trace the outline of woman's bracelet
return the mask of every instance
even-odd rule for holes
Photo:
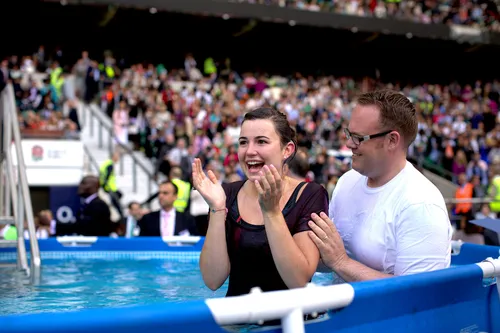
[[[215,213],[221,211],[225,211],[226,215],[228,211],[228,209],[227,208],[223,208],[217,209],[210,208],[210,212],[213,213]]]

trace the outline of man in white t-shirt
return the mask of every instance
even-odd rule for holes
[[[446,268],[450,265],[452,231],[446,206],[442,195],[437,188],[414,167],[406,158],[407,149],[415,139],[417,132],[416,110],[411,102],[399,92],[385,90],[362,94],[352,112],[349,126],[344,131],[348,140],[347,145],[352,151],[352,168],[339,179],[332,196],[329,211],[330,218],[324,213],[312,216],[310,236],[320,250],[322,263],[346,282],[369,280],[429,271]]]

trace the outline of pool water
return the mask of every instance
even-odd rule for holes
[[[44,260],[41,283],[36,286],[30,285],[21,273],[12,274],[12,269],[0,268],[0,315],[27,313],[75,311],[88,308],[99,308],[141,305],[169,302],[180,302],[188,300],[197,300],[224,296],[227,288],[227,283],[215,292],[204,286],[197,262],[183,263],[157,259],[149,260],[98,260],[94,259],[78,260]],[[332,274],[316,274],[312,282],[323,285],[332,283]]]

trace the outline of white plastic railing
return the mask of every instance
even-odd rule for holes
[[[498,259],[488,258],[482,262],[477,264],[483,271],[483,278],[496,278],[496,285],[499,298],[500,300],[500,280],[499,282],[500,276],[500,256]]]
[[[483,262],[477,264],[483,271],[483,277],[485,278],[500,277],[500,257],[497,259],[490,258],[485,259]]]
[[[207,299],[206,304],[210,309],[215,320],[220,325],[225,325],[247,323],[263,323],[264,321],[281,319],[283,333],[304,333],[304,314],[313,314],[328,310],[342,308],[349,305],[354,300],[354,290],[352,286],[348,284],[343,284],[321,287],[310,284],[305,288],[301,288],[281,291],[268,292],[264,293],[258,288],[254,288],[250,294],[241,296],[223,298]]]

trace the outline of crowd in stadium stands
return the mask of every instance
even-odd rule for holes
[[[122,75],[101,94],[102,106],[115,121],[123,121],[116,114],[117,110],[124,113],[128,125],[128,137],[137,149],[142,149],[156,164],[158,172],[168,176],[171,166],[180,166],[184,173],[184,178],[189,181],[192,159],[200,157],[207,168],[212,170],[225,181],[233,181],[242,177],[236,153],[240,121],[245,112],[259,106],[272,106],[287,114],[290,121],[297,128],[299,148],[309,165],[299,171],[305,179],[323,184],[331,195],[337,180],[349,167],[349,152],[342,129],[347,124],[354,98],[358,92],[376,88],[391,88],[400,90],[415,103],[420,121],[418,135],[408,154],[421,165],[433,165],[442,174],[463,187],[465,183],[472,183],[473,197],[485,197],[491,189],[492,179],[500,173],[500,130],[498,110],[500,101],[500,82],[473,82],[462,86],[454,82],[446,86],[427,84],[417,86],[399,86],[368,79],[357,81],[347,77],[271,77],[249,73],[236,73],[228,68],[218,69],[212,66],[210,58],[200,67],[190,54],[185,61],[185,69],[168,71],[162,66],[138,64],[124,70]],[[474,213],[490,214],[489,206],[455,205],[451,213],[471,219]],[[492,204],[493,215],[500,211],[496,205]],[[457,190],[457,198],[462,196]]]
[[[17,106],[19,110],[19,123],[23,136],[39,136],[70,139],[79,139],[80,125],[76,108],[76,101],[70,87],[65,82],[68,73],[64,73],[58,62],[53,60],[50,64],[35,56],[33,57],[25,57],[21,59],[16,56],[3,60],[0,65],[0,69],[6,72],[6,76],[12,81]]]
[[[409,148],[409,156],[421,166],[433,166],[435,170],[461,185],[456,198],[485,197],[498,187],[500,196],[500,82],[473,82],[463,85],[453,83],[443,86],[430,83],[417,86],[400,86],[368,78],[358,81],[348,77],[302,77],[299,73],[288,77],[269,76],[251,73],[237,73],[230,69],[229,63],[218,67],[208,58],[201,67],[192,55],[187,55],[182,69],[166,69],[163,65],[137,64],[125,69],[118,69],[111,55],[107,55],[105,63],[99,64],[83,52],[82,57],[73,68],[76,89],[81,98],[99,103],[115,124],[115,134],[120,141],[142,151],[156,165],[157,175],[168,175],[173,166],[179,166],[183,172],[183,178],[189,182],[193,157],[201,158],[206,169],[210,169],[223,181],[234,181],[245,177],[238,166],[237,145],[241,119],[246,111],[268,104],[287,114],[289,120],[297,129],[300,154],[291,170],[296,176],[323,184],[331,194],[339,177],[349,169],[350,154],[342,128],[347,125],[356,94],[373,88],[389,88],[400,90],[414,102],[419,116],[419,130],[415,143]],[[14,83],[20,114],[21,125],[27,129],[64,130],[68,133],[78,133],[79,125],[71,92],[65,92],[64,79],[67,74],[62,73],[56,60],[47,64],[47,76],[37,83],[33,79],[35,57],[18,61],[3,61],[1,66],[9,66],[10,77]],[[453,205],[451,214],[471,219],[476,213],[495,217],[500,207],[493,203],[489,205]],[[70,111],[66,117],[61,113],[63,101],[68,104]],[[470,194],[460,192],[467,184],[473,189]]]
[[[237,1],[253,3],[291,7],[303,10],[332,12],[340,14],[382,18],[393,18],[428,24],[433,23],[450,23],[458,25],[465,25],[475,27],[487,27],[492,30],[496,31],[500,31],[498,1],[477,1],[425,0],[325,0],[239,0]]]
[[[18,114],[19,126],[23,138],[42,138],[76,140],[80,139],[80,125],[77,110],[77,101],[71,85],[66,81],[68,74],[63,71],[56,58],[49,61],[43,58],[40,50],[33,56],[26,56],[21,58],[17,56],[8,57],[0,62],[0,75],[4,83],[12,82]],[[36,238],[45,238],[56,235],[56,222],[50,210],[43,210],[35,214]],[[0,238],[8,238],[15,239],[15,227],[8,225],[0,229]],[[23,237],[29,238],[26,228]]]

